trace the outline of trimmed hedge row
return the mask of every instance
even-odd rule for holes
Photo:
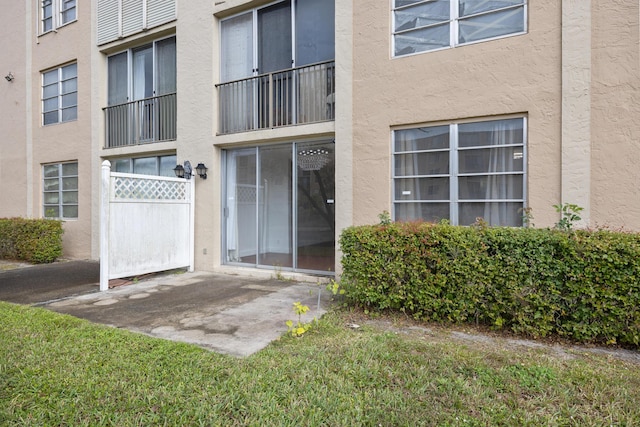
[[[602,230],[566,232],[548,229],[487,227],[459,227],[448,225],[424,223],[394,223],[380,225],[351,227],[344,230],[340,238],[343,272],[341,281],[348,299],[367,308],[378,310],[400,310],[420,319],[454,323],[473,322],[534,337],[542,337],[555,334],[582,342],[640,345],[640,235]]]
[[[0,259],[22,260],[34,263],[52,263],[62,255],[62,236],[63,232],[61,220],[10,218],[8,219],[0,219]]]

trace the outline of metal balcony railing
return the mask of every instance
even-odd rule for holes
[[[218,91],[219,109],[219,133],[224,134],[334,120],[335,116],[335,60],[269,73],[216,85]]]
[[[176,93],[152,97],[103,108],[105,115],[105,127],[106,131],[105,148],[110,148],[172,140],[176,140],[176,120],[177,116],[176,99]]]

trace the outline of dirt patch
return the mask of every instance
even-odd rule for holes
[[[379,330],[412,336],[435,342],[449,343],[453,341],[462,343],[479,348],[501,348],[508,351],[522,351],[538,350],[555,357],[565,360],[575,359],[583,356],[595,354],[613,358],[640,365],[640,351],[613,347],[601,347],[593,345],[579,345],[566,340],[561,340],[556,338],[537,340],[522,338],[508,332],[497,332],[481,327],[476,327],[472,325],[446,325],[420,322],[401,315],[388,314],[371,317],[361,312],[354,310],[349,317],[349,326],[353,329],[357,327],[368,326]]]
[[[31,267],[33,264],[28,263],[19,261],[7,260],[0,260],[0,271],[6,271],[18,269],[23,268]]]

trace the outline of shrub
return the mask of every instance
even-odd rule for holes
[[[61,221],[56,220],[40,219],[11,218],[9,219],[0,219],[0,259],[6,259],[23,260],[28,262],[39,263],[49,263],[53,262],[62,255],[62,237],[63,231]]]
[[[580,341],[640,345],[640,235],[602,230],[598,231],[492,227],[461,227],[444,224],[416,223],[391,223],[371,226],[350,227],[344,230],[340,239],[343,269],[342,282],[348,300],[374,310],[400,310],[419,319],[456,323],[473,322],[534,337],[542,337],[554,334]]]

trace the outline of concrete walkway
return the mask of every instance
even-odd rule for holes
[[[293,280],[277,280],[270,271],[243,270],[229,270],[229,274],[204,272],[149,275],[139,281],[112,280],[112,284],[127,284],[103,292],[99,291],[99,263],[94,261],[68,261],[35,266],[24,263],[0,260],[0,300],[43,307],[58,312],[68,314],[94,322],[134,331],[157,337],[195,344],[218,352],[238,356],[247,356],[261,349],[287,331],[286,320],[298,321],[292,307],[294,302],[300,302],[310,307],[310,311],[303,317],[303,322],[321,317],[330,303],[330,296],[324,284],[315,283],[326,279],[292,274]]]
[[[242,357],[253,354],[287,332],[286,320],[298,321],[293,309],[293,303],[298,301],[310,307],[310,311],[303,317],[303,321],[310,321],[315,317],[320,318],[325,312],[330,302],[330,294],[322,284],[278,280],[271,277],[255,277],[205,272],[156,275],[142,281],[102,292],[98,291],[47,302],[36,305],[58,312],[68,314],[95,322],[146,334],[155,337],[190,343],[221,353]]]

